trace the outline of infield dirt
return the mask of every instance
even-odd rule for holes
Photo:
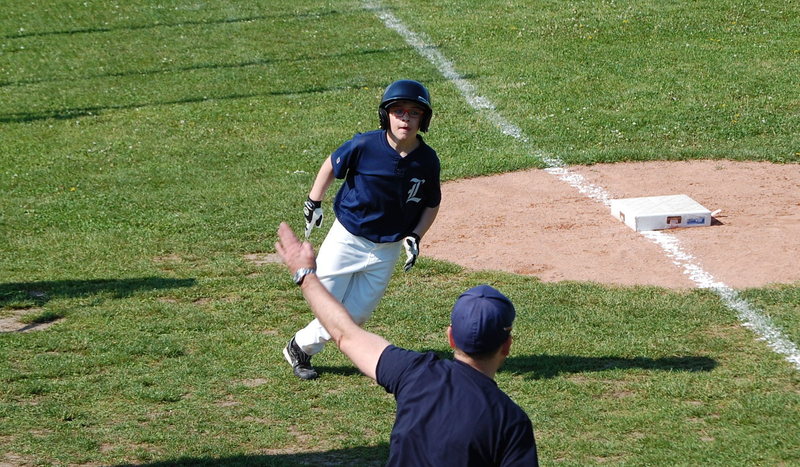
[[[535,276],[546,282],[570,280],[622,285],[649,285],[673,288],[688,288],[697,286],[664,252],[661,247],[613,217],[609,207],[584,195],[555,176],[540,169],[449,182],[443,185],[443,198],[438,218],[422,242],[420,254],[452,262],[471,269],[499,270]],[[694,262],[718,281],[735,288],[761,287],[773,283],[794,283],[800,281],[800,165],[716,160],[710,161],[659,162],[602,164],[569,168],[616,198],[685,194],[716,213],[712,226],[670,230],[685,251],[694,257]]]

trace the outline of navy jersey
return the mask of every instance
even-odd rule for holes
[[[423,354],[389,345],[380,356],[376,371],[376,381],[395,397],[397,404],[396,420],[391,434],[388,466],[538,466],[538,460],[532,424],[526,413],[502,391],[493,380],[463,362],[439,359],[433,352]]]
[[[425,208],[438,206],[441,200],[440,177],[440,163],[435,151],[418,136],[420,144],[417,149],[402,158],[388,143],[385,129],[358,134],[335,150],[331,155],[334,177],[345,180],[334,201],[334,212],[340,223],[351,233],[377,243],[396,242],[408,235],[416,226]]]

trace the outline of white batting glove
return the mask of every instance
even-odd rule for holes
[[[403,268],[405,272],[409,271],[414,265],[419,254],[419,245],[420,237],[416,233],[412,233],[408,236],[403,239],[403,245],[405,249],[407,258]]]
[[[321,206],[321,201],[314,201],[310,197],[304,202],[303,211],[306,223],[305,234],[305,238],[308,239],[314,227],[321,227],[323,219],[323,210]]]

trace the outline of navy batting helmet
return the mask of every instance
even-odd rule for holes
[[[389,124],[387,108],[394,102],[402,100],[412,101],[421,104],[426,110],[425,114],[420,122],[420,131],[427,132],[432,114],[432,110],[429,93],[425,86],[418,82],[413,80],[397,80],[389,85],[384,92],[378,111],[381,129],[389,129]]]

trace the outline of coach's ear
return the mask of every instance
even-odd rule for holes
[[[447,334],[450,347],[454,349],[456,348],[456,347],[452,333],[452,327],[450,326],[448,326],[447,330]]]
[[[513,337],[510,333],[507,339],[503,344],[501,347],[501,351],[502,355],[506,357],[510,354],[510,349],[513,341]]]

